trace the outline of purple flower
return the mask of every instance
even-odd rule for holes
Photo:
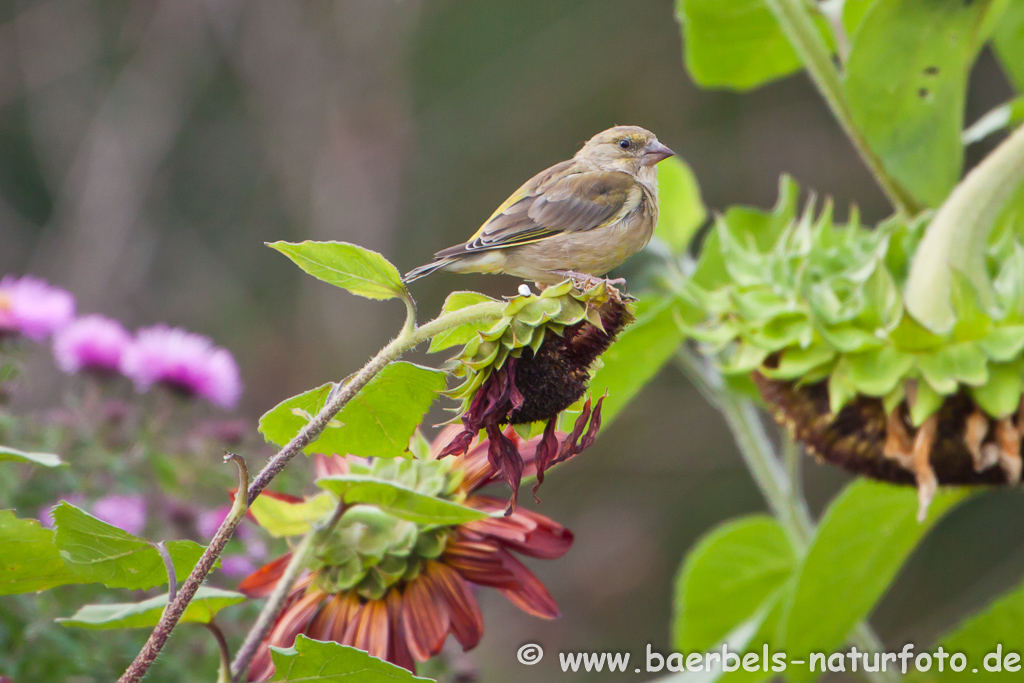
[[[132,341],[131,336],[119,322],[99,315],[90,315],[78,319],[55,334],[53,348],[56,363],[61,370],[67,373],[76,373],[81,371],[116,372],[120,367],[123,354]]]
[[[241,555],[233,555],[231,556],[223,556],[220,558],[221,564],[221,570],[226,576],[234,578],[248,575],[254,571],[256,567],[253,561],[248,557]]]
[[[231,354],[226,349],[215,347],[210,339],[181,329],[160,325],[138,330],[133,344],[126,349],[121,365],[122,373],[133,380],[138,390],[143,392],[158,383],[187,396],[199,396],[222,408],[230,409],[236,405],[241,392],[241,385],[238,368]]]
[[[42,339],[70,323],[74,316],[75,302],[71,294],[61,289],[51,286],[42,280],[31,276],[25,276],[19,279],[9,275],[0,280],[0,334],[19,334],[37,341]]]
[[[91,513],[97,518],[134,535],[139,535],[144,529],[146,522],[146,501],[141,495],[111,495],[98,499],[91,507]]]

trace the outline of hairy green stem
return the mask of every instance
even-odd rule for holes
[[[984,263],[987,240],[996,218],[1014,192],[1024,181],[1024,126],[1007,138],[957,185],[933,218],[913,258],[904,294],[906,308],[915,319],[929,329],[941,333],[949,331],[956,322],[950,299],[953,271],[958,270],[967,277],[978,292],[983,305],[991,306],[994,296]]]
[[[332,395],[325,405],[299,432],[294,438],[272,457],[251,483],[241,482],[238,491],[247,490],[247,496],[237,495],[232,511],[218,530],[210,544],[180,589],[175,600],[169,604],[156,627],[138,655],[117,683],[138,683],[150,668],[199,587],[212,570],[217,559],[243,517],[248,506],[297,454],[316,439],[353,396],[385,367],[398,359],[406,352],[440,333],[466,324],[499,319],[506,305],[501,302],[485,302],[443,315],[419,327],[406,325],[402,332]],[[245,465],[238,456],[233,456],[238,464]]]
[[[787,38],[807,70],[813,82],[832,111],[835,117],[895,209],[910,214],[916,213],[923,208],[886,170],[880,158],[874,153],[861,133],[853,123],[851,111],[843,90],[841,77],[832,59],[832,55],[811,14],[812,10],[806,0],[765,0]]]
[[[340,520],[345,510],[345,505],[342,499],[338,504],[328,521],[322,527],[311,529],[292,552],[292,556],[284,572],[268,598],[255,623],[247,634],[243,643],[230,667],[233,683],[240,683],[244,680],[250,664],[260,645],[270,632],[278,618],[300,574],[306,566],[317,544],[323,541]]]
[[[752,401],[741,397],[725,386],[720,373],[688,348],[684,347],[677,352],[676,361],[679,367],[710,402],[721,411],[739,447],[741,455],[763,494],[773,514],[786,532],[797,553],[801,555],[807,551],[816,530],[798,483],[798,478],[791,475],[793,463],[788,461],[789,473],[776,454],[759,414]],[[880,640],[867,622],[860,622],[847,638],[851,644],[870,652],[880,652],[882,645]],[[864,676],[873,683],[891,683],[900,679],[894,672],[865,672]]]

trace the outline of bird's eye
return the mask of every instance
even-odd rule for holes
[[[621,139],[618,144],[621,149],[627,150],[631,147],[631,143],[629,139]]]

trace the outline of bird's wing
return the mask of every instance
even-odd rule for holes
[[[621,172],[597,170],[573,159],[551,168],[532,179],[504,202],[467,243],[439,252],[438,257],[452,256],[464,253],[520,245],[539,241],[558,233],[588,230],[612,224],[634,208],[642,201],[643,191],[639,184],[629,175]]]

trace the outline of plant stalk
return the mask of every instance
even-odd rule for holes
[[[409,325],[348,381],[300,431],[291,441],[272,457],[252,482],[240,480],[239,491],[247,489],[247,496],[236,495],[235,504],[197,564],[181,587],[175,600],[169,604],[141,651],[117,683],[136,683],[142,679],[153,663],[199,587],[203,583],[252,502],[298,453],[315,440],[352,397],[387,365],[397,360],[406,352],[441,332],[469,323],[500,319],[505,306],[503,302],[485,302],[443,315],[419,327]],[[238,456],[234,456],[236,464],[245,465]]]
[[[270,632],[277,620],[300,574],[306,566],[318,542],[323,541],[336,525],[344,513],[345,504],[340,500],[329,520],[323,527],[310,530],[294,550],[290,561],[249,632],[231,665],[232,683],[240,683],[244,680],[250,664],[260,645]]]
[[[967,277],[976,290],[983,306],[991,306],[995,296],[986,271],[985,252],[988,236],[998,215],[1015,191],[1024,181],[1024,126],[1009,136],[957,185],[933,218],[913,258],[904,294],[906,308],[918,322],[937,333],[948,332],[956,322],[950,299],[953,271],[958,270]]]
[[[832,58],[831,52],[814,21],[808,3],[804,0],[764,0],[775,17],[794,50],[801,59],[813,82],[832,111],[835,117],[894,208],[898,211],[912,215],[924,208],[889,174],[881,160],[872,150],[863,136],[853,123],[851,111],[843,90],[842,80]]]
[[[744,460],[774,515],[789,537],[798,555],[805,554],[814,536],[816,526],[810,515],[806,502],[796,483],[799,479],[790,476],[777,456],[758,412],[752,401],[741,397],[725,386],[720,373],[685,346],[677,352],[676,363],[703,395],[722,412],[738,446]],[[849,642],[869,652],[881,652],[881,642],[868,623],[864,621],[856,626],[848,638]],[[873,683],[893,683],[900,678],[893,672],[864,672],[865,676]]]

